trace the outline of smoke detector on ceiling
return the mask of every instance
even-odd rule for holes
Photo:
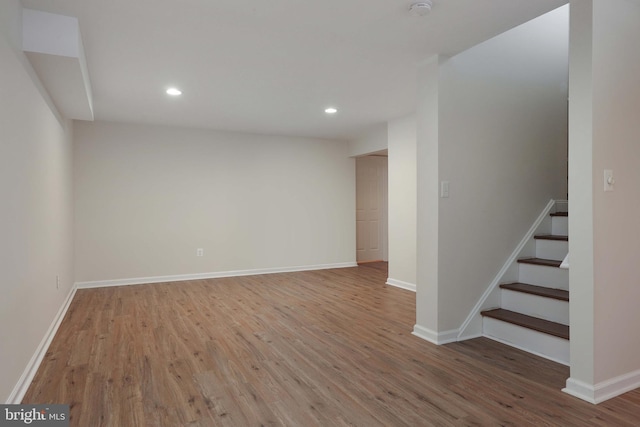
[[[424,16],[430,13],[432,6],[432,2],[431,0],[427,0],[427,1],[418,2],[414,3],[409,6],[409,11],[412,15],[417,16]]]

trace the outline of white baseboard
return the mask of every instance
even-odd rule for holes
[[[588,384],[578,380],[572,378],[568,378],[566,382],[566,387],[562,389],[562,391],[573,396],[593,404],[595,404],[595,391],[594,386]]]
[[[66,298],[63,304],[58,311],[46,333],[26,367],[21,376],[7,400],[5,404],[20,404],[30,385],[60,325],[65,315],[76,292],[76,287],[73,286]]]
[[[414,327],[412,334],[420,338],[430,342],[437,345],[441,345],[457,341],[457,337],[459,330],[451,330],[438,333],[429,329],[416,324]]]
[[[566,387],[562,391],[573,396],[594,404],[598,404],[605,401],[640,387],[640,370],[637,370],[599,383],[595,385],[591,385],[576,379],[569,378],[566,383]]]
[[[460,342],[468,340],[475,339],[483,337],[483,334],[480,332],[469,333],[465,332],[465,334],[459,335],[458,334],[457,341]]]
[[[107,287],[170,282],[207,279],[217,278],[247,276],[254,275],[319,270],[340,268],[357,267],[357,262],[345,262],[347,263],[324,264],[289,267],[267,268],[261,269],[241,270],[203,273],[165,276],[158,276],[134,278],[108,280],[79,282],[75,283],[78,289]]]
[[[416,292],[416,285],[411,283],[406,282],[390,278],[388,278],[386,282],[386,284],[392,286],[411,291]]]

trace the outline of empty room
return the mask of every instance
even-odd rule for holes
[[[640,418],[640,273],[640,195],[631,184],[640,181],[640,50],[640,2],[636,0],[355,0],[238,2],[233,0],[5,0],[0,3],[0,293],[0,425],[119,426],[464,426],[468,425],[635,426]]]

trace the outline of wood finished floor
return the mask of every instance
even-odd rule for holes
[[[415,293],[384,285],[387,276],[386,264],[378,263],[353,268],[85,290],[79,290],[24,399],[24,403],[70,403],[72,427],[107,426],[350,426],[637,426],[640,419],[640,389],[595,406],[560,392],[569,374],[568,368],[482,338],[438,347],[411,335],[415,317]]]

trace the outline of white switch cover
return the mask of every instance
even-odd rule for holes
[[[449,198],[449,181],[442,181],[441,184],[441,198]]]
[[[604,191],[614,191],[614,186],[615,182],[612,170],[604,170]]]

